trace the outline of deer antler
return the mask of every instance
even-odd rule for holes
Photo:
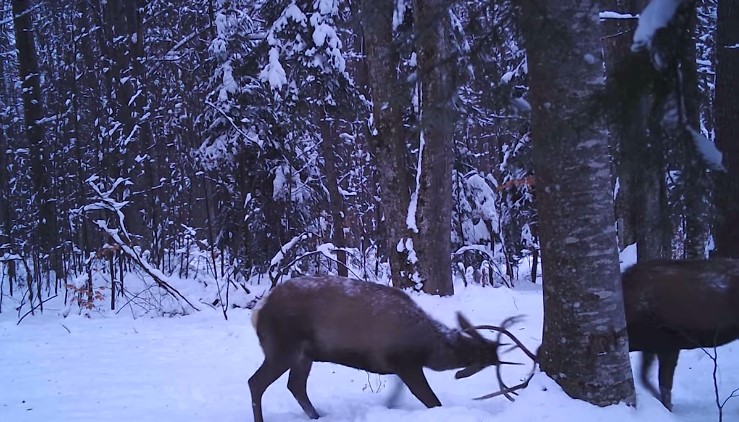
[[[501,338],[503,333],[517,345],[509,351],[517,347],[521,349],[533,362],[532,370],[522,383],[510,387],[506,385],[501,376],[501,366],[504,364],[512,364],[514,363],[500,361],[496,368],[496,375],[501,389],[499,391],[475,398],[475,400],[480,400],[487,399],[503,395],[510,401],[516,400],[512,395],[517,395],[516,391],[527,387],[534,374],[537,363],[538,363],[536,355],[523,345],[523,343],[512,334],[507,328],[522,320],[524,316],[520,315],[507,318],[502,322],[500,326],[483,325],[472,327],[475,329],[484,329],[498,332],[496,343],[501,344]]]

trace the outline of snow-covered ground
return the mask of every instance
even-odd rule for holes
[[[250,322],[250,311],[233,309],[226,322],[219,311],[208,309],[186,317],[133,319],[129,314],[92,313],[90,318],[73,314],[62,319],[60,306],[16,325],[17,316],[7,311],[0,315],[0,421],[178,421],[252,421],[247,380],[261,363],[262,353]],[[637,384],[638,407],[614,406],[601,409],[567,397],[545,374],[537,373],[529,387],[512,404],[502,397],[476,402],[472,398],[498,389],[493,369],[489,368],[470,378],[455,381],[452,371],[439,373],[427,371],[429,382],[445,406],[427,410],[407,391],[396,409],[384,407],[393,379],[329,364],[314,364],[307,390],[324,421],[544,421],[590,422],[667,421],[701,422],[718,420],[713,391],[712,362],[701,350],[682,352],[675,379],[673,415]],[[541,286],[522,282],[514,289],[472,286],[465,288],[458,284],[454,298],[440,298],[418,295],[413,297],[437,319],[452,325],[456,310],[462,310],[474,324],[497,324],[510,315],[525,314],[528,318],[513,329],[515,334],[534,350],[540,343],[542,316]],[[286,388],[286,374],[268,389],[264,398],[264,411],[267,422],[308,420]],[[719,348],[719,386],[723,397],[739,386],[739,342]],[[504,375],[512,385],[528,371],[528,362],[515,351],[505,358],[525,362],[526,366],[505,368]],[[724,421],[739,421],[739,398],[728,401]]]

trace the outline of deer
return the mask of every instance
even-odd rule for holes
[[[668,410],[672,411],[672,387],[680,351],[699,348],[716,348],[739,338],[739,260],[723,259],[704,260],[656,260],[640,262],[627,269],[622,276],[622,283],[630,351],[641,351],[640,381]],[[659,363],[658,373],[659,391],[649,380],[649,373],[656,357]]]
[[[500,334],[505,334],[534,361],[536,357],[505,328],[518,319],[509,317],[501,326],[482,326],[478,328],[499,331],[495,342],[482,336],[461,313],[457,313],[458,328],[450,328],[429,316],[412,298],[400,289],[372,282],[328,275],[291,278],[273,287],[252,310],[252,322],[265,356],[262,364],[249,379],[254,422],[263,422],[262,396],[270,385],[289,370],[287,387],[307,416],[313,420],[320,417],[307,394],[307,381],[313,362],[328,362],[383,375],[395,374],[421,403],[430,408],[442,405],[427,381],[423,369],[442,371],[462,368],[455,375],[456,379],[466,378],[488,367],[516,363],[499,360]],[[529,381],[510,388],[504,384],[497,371],[501,391],[478,398],[482,399],[504,394],[510,399],[509,393],[526,385]]]

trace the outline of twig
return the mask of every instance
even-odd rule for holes
[[[32,313],[35,309],[41,306],[48,301],[57,297],[59,295],[57,294],[54,295],[44,300],[40,300],[38,304],[34,306],[21,317],[17,323],[17,325],[19,325],[25,317]]]
[[[723,422],[723,411],[726,404],[730,399],[739,396],[739,388],[734,389],[723,401],[721,401],[718,381],[718,352],[717,347],[714,346],[711,352],[705,348],[700,349],[712,360],[713,364],[712,378],[714,391],[715,402],[719,413],[718,418],[719,422]]]

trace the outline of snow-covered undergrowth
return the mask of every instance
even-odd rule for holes
[[[51,302],[43,315],[26,318],[19,327],[14,312],[0,313],[0,421],[250,421],[252,417],[247,380],[261,363],[263,355],[249,320],[252,311],[246,309],[230,309],[228,322],[219,310],[204,306],[201,312],[170,318],[132,318],[130,313],[92,312],[89,318],[73,313],[62,319],[63,306]],[[491,367],[470,378],[455,381],[453,371],[439,373],[427,370],[429,381],[444,407],[427,410],[407,391],[396,409],[384,407],[394,379],[330,364],[314,364],[307,390],[324,421],[556,421],[579,422],[675,421],[694,422],[716,421],[718,413],[713,400],[712,361],[701,350],[682,352],[673,389],[674,413],[670,414],[638,384],[638,407],[634,409],[621,405],[601,409],[570,398],[543,373],[538,373],[513,404],[502,397],[476,402],[471,398],[497,390],[494,371]],[[475,324],[498,324],[507,316],[523,314],[528,317],[511,331],[533,350],[541,343],[542,297],[540,285],[520,282],[515,289],[457,285],[455,296],[448,298],[412,295],[432,315],[450,326],[455,320],[455,311],[462,310]],[[286,388],[286,374],[268,389],[263,400],[266,421],[308,421]],[[719,348],[719,386],[723,397],[739,386],[739,343]],[[505,355],[505,359],[527,363],[520,367],[506,367],[503,373],[509,384],[515,384],[530,369],[524,356],[517,351]],[[739,420],[739,399],[730,400],[724,412],[726,421]],[[256,292],[267,287],[267,282],[252,288]],[[631,354],[636,368],[637,354]]]

